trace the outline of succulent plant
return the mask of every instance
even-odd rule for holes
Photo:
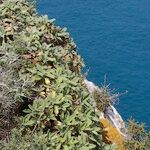
[[[95,149],[108,149],[109,145],[105,145],[102,141],[101,136],[101,130],[99,124],[99,119],[91,103],[91,97],[87,89],[83,86],[84,78],[80,71],[81,67],[84,66],[83,62],[76,50],[76,46],[66,29],[56,26],[53,19],[48,19],[47,15],[43,16],[37,15],[34,4],[25,0],[1,0],[0,3],[0,119],[2,120],[0,124],[0,138],[4,140],[1,145],[1,149],[18,149],[22,150],[27,149],[43,150],[54,149],[74,150]],[[11,133],[11,137],[7,135]]]

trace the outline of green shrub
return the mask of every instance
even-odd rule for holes
[[[83,86],[84,78],[80,71],[80,70],[84,63],[76,51],[76,46],[66,30],[66,28],[61,28],[55,25],[53,19],[49,20],[47,16],[38,16],[34,7],[34,5],[24,0],[2,0],[0,3],[0,90],[0,119],[2,120],[0,124],[0,138],[4,140],[1,143],[1,150],[12,150],[16,149],[23,150],[34,150],[62,149],[66,150],[103,149],[113,149],[114,146],[105,145],[102,141],[101,136],[101,130],[99,126],[99,119],[95,112],[91,102],[91,96],[85,87]]]
[[[119,98],[120,95],[124,94],[123,92],[122,94],[114,93],[114,90],[111,90],[108,85],[103,85],[102,87],[98,87],[97,90],[96,88],[92,94],[94,101],[95,99],[97,109],[101,112],[104,112],[108,106],[109,107],[110,105],[114,105]]]
[[[129,119],[128,124],[127,122],[128,128],[128,130],[130,138],[125,142],[125,144],[126,150],[148,150],[150,147],[150,132],[145,130],[144,124],[140,124],[133,119]]]

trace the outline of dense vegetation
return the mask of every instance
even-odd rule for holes
[[[103,142],[101,134],[102,129],[100,128],[98,115],[96,113],[92,102],[94,98],[100,111],[104,111],[105,107],[111,104],[107,90],[108,89],[103,89],[101,93],[94,92],[94,96],[90,95],[84,83],[84,77],[81,73],[81,69],[84,65],[82,60],[76,50],[76,46],[66,29],[67,28],[60,28],[54,24],[54,19],[50,19],[46,16],[39,16],[36,12],[34,4],[25,0],[0,0],[0,149],[5,150],[50,150],[48,149],[76,150],[101,149],[99,150],[116,149],[114,145],[108,145]],[[132,143],[127,142],[128,150],[132,149],[130,145],[136,144],[137,139],[132,135]],[[148,138],[147,134],[144,138],[148,146]]]
[[[140,123],[135,121],[135,120],[131,118],[132,119],[129,119],[127,123],[128,133],[130,138],[129,139],[125,141],[125,146],[126,150],[149,150],[150,148],[150,131],[148,131],[145,129],[145,125],[142,123],[141,125]]]
[[[103,149],[110,148],[102,142],[101,135],[101,131],[99,125],[99,119],[95,112],[92,104],[91,103],[91,97],[84,85],[84,78],[80,71],[83,64],[82,60],[76,51],[76,46],[66,31],[66,28],[61,28],[55,25],[53,19],[49,20],[47,16],[38,16],[34,7],[34,5],[24,0],[2,0],[0,3],[0,121],[0,127],[1,149],[7,149],[12,150],[17,149],[21,150],[30,149],[40,150],[57,149],[73,150],[94,149]]]

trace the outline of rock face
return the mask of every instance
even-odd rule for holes
[[[111,106],[107,107],[104,113],[104,117],[108,119],[112,124],[119,132],[121,134],[122,134],[125,139],[127,138],[127,131],[125,127],[125,124],[122,118],[115,108],[113,107],[115,106]]]
[[[103,138],[103,142],[107,143],[108,144],[114,144],[112,143],[116,144],[119,150],[125,150],[124,145],[124,137],[118,132],[117,128],[116,128],[112,125],[108,119],[104,118],[102,119],[100,119],[100,124],[103,130],[102,133]]]
[[[118,133],[120,133],[126,140],[127,136],[127,131],[125,127],[125,124],[122,118],[115,108],[111,105],[112,106],[107,107],[105,111],[104,112],[100,114],[100,118],[103,119],[104,119],[104,118],[109,120],[109,121],[112,125],[113,127],[117,129]],[[90,93],[93,93],[94,91],[94,90],[98,89],[98,86],[97,86],[93,83],[87,80],[84,81],[87,88]]]

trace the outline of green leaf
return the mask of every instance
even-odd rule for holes
[[[22,125],[26,126],[33,126],[35,124],[35,120],[29,120]]]
[[[4,37],[5,33],[4,29],[1,25],[0,27],[0,37]]]
[[[39,75],[36,75],[32,76],[31,80],[34,82],[34,81],[38,81],[42,79]]]

